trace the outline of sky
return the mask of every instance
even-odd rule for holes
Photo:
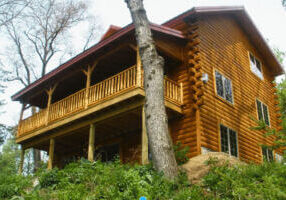
[[[154,23],[160,24],[195,6],[226,6],[237,5],[244,6],[252,19],[262,34],[264,38],[269,40],[270,46],[279,48],[281,50],[286,52],[286,10],[281,5],[281,0],[143,0],[144,4],[149,20]],[[99,16],[104,32],[111,24],[123,27],[131,22],[130,12],[129,11],[124,0],[91,0],[90,12]],[[16,102],[11,102],[10,97],[12,95],[20,89],[17,85],[10,85],[6,90],[4,96],[8,105],[1,110],[8,111],[0,115],[0,122],[12,125],[16,125],[18,121],[21,105]],[[75,38],[72,42],[76,45],[78,43],[76,33],[75,34]],[[284,62],[284,66],[286,66],[286,62]],[[102,34],[101,30],[100,34]]]

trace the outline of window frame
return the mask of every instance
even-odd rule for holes
[[[265,123],[265,117],[263,107],[263,105],[267,107],[267,114],[269,125],[267,124],[265,124],[269,127],[271,127],[271,123],[270,118],[269,108],[268,105],[267,105],[262,101],[260,99],[256,98],[255,101],[256,108],[257,118],[259,120],[258,106],[257,101],[258,101],[260,102],[262,107],[261,106],[263,120]]]
[[[224,152],[225,153],[226,153],[231,156],[233,156],[239,158],[239,153],[238,138],[238,134],[236,130],[229,127],[221,123],[219,123],[219,140],[220,148],[220,152],[223,152],[222,150],[221,135],[221,126],[224,126],[227,130],[227,134],[228,148],[228,152]],[[235,131],[236,145],[237,156],[231,154],[230,136],[230,131],[231,129],[234,133]]]
[[[250,71],[257,77],[261,80],[264,80],[264,76],[262,64],[261,60],[259,59],[255,56],[254,55],[252,52],[248,51],[248,55],[249,63]],[[252,69],[251,62],[251,54],[254,58],[255,60],[255,64],[257,68],[256,61],[259,61],[261,70],[261,73],[262,77],[261,77],[255,73]]]
[[[220,73],[222,72],[214,68],[213,73],[214,77],[214,81],[215,95],[220,99],[233,106],[234,104],[234,93],[232,80],[227,76],[224,75],[224,73]],[[218,72],[222,77],[222,81],[223,89],[224,97],[220,96],[217,91],[217,85],[216,76],[216,72]],[[228,79],[229,80],[231,84],[231,88],[232,96],[231,95],[232,102],[228,101],[226,98],[225,86],[224,81],[226,79]]]

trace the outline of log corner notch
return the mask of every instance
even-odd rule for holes
[[[188,40],[186,48],[188,64],[187,64],[189,80],[190,90],[193,106],[192,108],[194,112],[196,121],[196,125],[197,147],[197,155],[201,154],[201,136],[202,132],[201,111],[201,107],[204,103],[203,97],[204,93],[203,86],[204,85],[201,79],[202,77],[202,67],[200,63],[201,59],[199,46],[200,42],[198,28],[199,30],[198,17],[194,16],[193,17],[185,19],[185,23],[186,23],[188,27],[185,34]]]

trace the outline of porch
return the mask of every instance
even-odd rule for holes
[[[86,88],[80,90],[56,102],[51,103],[51,100],[54,89],[48,90],[48,104],[46,108],[40,110],[26,119],[20,120],[18,130],[16,141],[17,143],[21,143],[34,137],[38,136],[43,133],[47,133],[57,128],[77,122],[78,120],[82,121],[87,118],[91,118],[95,113],[97,117],[100,110],[104,113],[106,109],[123,108],[122,112],[119,109],[118,113],[123,112],[125,107],[127,108],[134,103],[138,106],[143,105],[143,101],[145,94],[143,84],[143,71],[140,64],[137,64],[122,71],[115,75],[95,84],[90,86],[90,80],[87,79]],[[168,109],[176,113],[181,113],[182,111],[181,107],[183,103],[183,98],[182,85],[172,80],[165,76],[164,83],[165,104]],[[88,70],[86,73],[90,73]]]

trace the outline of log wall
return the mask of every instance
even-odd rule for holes
[[[239,159],[243,160],[261,162],[262,158],[260,143],[272,144],[273,138],[267,138],[263,137],[262,131],[254,131],[249,128],[257,124],[250,119],[250,115],[257,119],[256,97],[268,106],[271,128],[277,128],[279,124],[276,111],[275,90],[272,83],[274,78],[268,68],[270,68],[244,32],[235,20],[228,16],[208,16],[200,18],[198,31],[200,39],[201,64],[203,72],[209,74],[209,82],[205,85],[204,104],[201,109],[201,116],[203,127],[201,139],[202,146],[216,151],[220,151],[219,123],[221,123],[236,131],[238,138]],[[233,105],[220,98],[216,94],[214,72],[215,69],[222,73],[225,77],[229,78],[232,82],[234,102]],[[262,80],[253,73],[250,68],[249,51],[261,61],[264,79]]]

